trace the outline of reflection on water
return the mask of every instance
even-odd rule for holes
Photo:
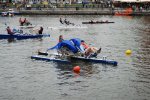
[[[136,69],[136,78],[132,80],[135,85],[134,86],[135,90],[136,88],[137,93],[139,96],[148,95],[150,94],[150,84],[149,86],[150,82],[150,20],[149,18],[145,18],[144,20],[143,18],[143,24],[144,22],[145,26],[137,28],[137,31],[140,37],[138,41],[138,43],[139,47],[137,49],[134,60],[133,64]]]
[[[8,40],[7,38],[8,43],[14,42],[17,41],[13,38],[9,38]]]
[[[81,62],[76,62],[74,61],[73,63],[69,65],[67,64],[61,64],[57,63],[55,67],[59,70],[56,71],[60,73],[58,74],[60,79],[64,79],[65,77],[65,79],[72,78],[75,72],[73,72],[73,67],[78,66],[80,66],[81,70],[80,73],[76,73],[79,74],[80,77],[89,77],[93,75],[94,74],[98,74],[100,72],[98,68],[98,65],[97,64],[93,64],[85,62],[79,61]]]

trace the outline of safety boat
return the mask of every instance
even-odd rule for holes
[[[127,8],[122,11],[116,11],[114,15],[117,16],[128,16],[132,14],[133,12],[132,8]]]
[[[97,59],[97,54],[95,55],[96,54],[92,54],[92,55],[87,57],[83,55],[82,54],[84,53],[80,53],[84,50],[80,44],[81,44],[81,40],[77,38],[72,38],[74,39],[67,40],[63,40],[63,41],[58,43],[58,44],[51,48],[47,49],[47,51],[51,50],[55,50],[54,49],[58,51],[58,53],[56,54],[50,54],[46,52],[44,52],[38,51],[38,54],[36,55],[31,56],[31,59],[40,60],[47,61],[51,61],[65,63],[73,63],[75,61],[80,60],[78,61],[83,61],[87,62],[96,63],[107,64],[117,66],[118,62],[116,61],[105,59],[102,57],[102,59],[98,58]]]

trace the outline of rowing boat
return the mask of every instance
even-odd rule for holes
[[[70,58],[73,60],[80,60],[88,62],[99,63],[112,65],[117,66],[118,62],[116,61],[104,59],[100,59],[90,58],[81,57],[73,56]]]
[[[50,34],[34,34],[36,35],[30,34],[16,34],[12,35],[6,34],[0,34],[0,39],[7,39],[14,38],[19,40],[20,39],[26,39],[39,38],[46,37],[50,37]]]
[[[47,56],[34,55],[36,56],[31,56],[31,59],[39,60],[46,61],[50,61],[64,63],[70,63],[76,60],[88,62],[97,63],[106,64],[110,65],[117,66],[118,62],[117,61],[102,59],[88,58],[83,57],[71,56],[70,55],[69,59],[64,59],[66,60],[62,59],[53,57],[48,57],[46,53],[45,55]]]
[[[31,56],[31,59],[39,60],[46,61],[50,61],[62,63],[72,63],[68,60],[67,60],[56,58],[58,59],[55,58],[47,57],[36,55],[35,56]]]
[[[82,24],[98,24],[111,23],[115,23],[113,22],[101,21],[98,21],[94,22],[82,22]]]

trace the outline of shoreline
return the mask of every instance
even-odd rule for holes
[[[23,10],[19,12],[21,16],[22,15],[114,15],[114,13],[113,12],[109,12],[103,11],[104,12],[100,11],[60,11],[62,10],[58,11],[49,11],[45,10],[41,11],[33,10],[29,11],[25,10]]]
[[[120,12],[124,10],[119,10],[103,9],[80,9],[82,10],[71,9],[67,10],[69,9],[65,10],[67,9],[52,9],[50,10],[20,10],[19,13],[21,15],[115,15],[115,12],[119,11]],[[147,11],[141,11],[143,12],[139,11],[135,11],[128,15],[135,16],[150,16],[150,12],[149,10]]]
[[[79,8],[81,9],[73,8],[56,8],[46,9],[47,8],[39,10],[33,9],[29,10],[21,9],[20,10],[14,9],[15,13],[15,15],[115,15],[115,12],[121,12],[125,11],[121,9],[121,8],[113,10],[109,8],[102,8],[104,9],[98,8],[84,8],[86,9],[82,8],[83,9]],[[116,15],[119,16],[129,16],[127,15],[132,16],[150,16],[150,10],[145,10],[141,11],[134,11],[130,14]]]

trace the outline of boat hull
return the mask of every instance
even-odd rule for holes
[[[16,34],[12,35],[6,34],[0,34],[0,39],[8,39],[12,38],[19,39],[28,39],[39,38],[46,37],[50,37],[50,35],[48,34],[35,35],[29,34]]]
[[[116,61],[111,60],[99,59],[90,58],[80,57],[71,57],[71,60],[78,60],[82,61],[80,60],[88,62],[99,63],[112,65],[117,66],[118,62]]]
[[[58,59],[45,57],[40,56],[36,55],[35,56],[31,56],[31,59],[39,60],[46,61],[50,61],[62,63],[72,63],[70,61],[66,60]]]
[[[46,61],[51,61],[65,63],[70,63],[74,61],[74,60],[78,60],[88,62],[97,63],[106,64],[110,65],[117,66],[118,62],[116,61],[109,60],[97,59],[90,58],[78,57],[70,57],[70,60],[67,60],[57,59],[45,57],[36,55],[37,56],[31,56],[31,59],[39,60]]]
[[[98,24],[111,23],[115,23],[113,22],[82,22],[82,24]]]

